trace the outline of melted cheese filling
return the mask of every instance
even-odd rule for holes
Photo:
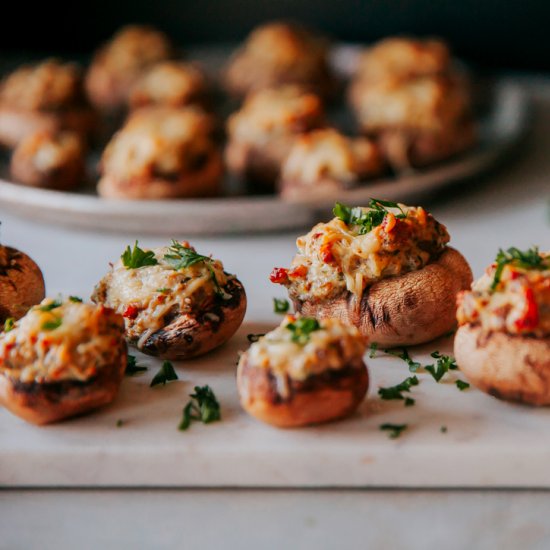
[[[163,328],[178,315],[191,314],[204,313],[209,310],[218,298],[219,291],[223,292],[223,288],[233,277],[224,272],[222,263],[217,259],[207,263],[199,262],[189,267],[177,270],[164,259],[164,255],[174,253],[167,247],[153,249],[158,265],[141,267],[136,269],[126,268],[120,260],[114,265],[112,270],[99,284],[93,296],[94,301],[104,301],[105,305],[124,316],[127,336],[132,341],[145,340],[152,334]],[[228,299],[232,296],[225,294],[218,299]]]
[[[33,308],[21,319],[16,322],[12,330],[0,335],[0,373],[25,383],[36,382],[40,383],[70,381],[86,381],[94,377],[100,369],[110,367],[120,361],[121,347],[124,337],[124,323],[120,316],[102,306],[67,301],[50,311],[42,311],[41,307],[49,305],[53,300],[47,298],[40,305]]]
[[[327,223],[319,223],[306,235],[297,239],[298,253],[293,260],[288,275],[287,285],[292,296],[303,300],[311,298],[321,300],[333,297],[347,290],[360,299],[365,288],[381,279],[420,269],[442,252],[450,239],[445,227],[420,207],[408,207],[400,205],[407,215],[402,219],[396,218],[395,210],[385,215],[383,222],[368,233],[360,234],[358,226],[349,226],[337,217]]]
[[[294,316],[288,315],[280,326],[260,338],[258,342],[253,343],[241,359],[256,368],[269,369],[276,379],[279,394],[284,397],[288,395],[288,387],[287,378],[298,381],[303,381],[311,376],[318,375],[330,370],[339,370],[356,365],[361,361],[366,349],[366,342],[356,327],[346,325],[335,319],[327,319],[320,321],[321,329],[310,332],[308,341],[304,344],[297,343],[292,340],[293,333],[286,326],[295,320]]]
[[[36,169],[41,172],[46,173],[75,162],[80,162],[83,152],[82,145],[77,135],[68,132],[64,132],[57,134],[52,134],[45,132],[41,132],[28,135],[22,142],[17,149],[17,155],[29,158]]]
[[[471,291],[464,292],[459,296],[457,316],[459,324],[464,324],[468,323],[477,324],[489,331],[502,331],[510,334],[527,335],[533,335],[539,337],[546,337],[550,335],[550,261],[548,261],[546,269],[538,270],[533,269],[529,270],[510,264],[506,265],[502,272],[500,281],[493,291],[491,287],[494,278],[495,266],[490,267],[486,274],[473,284]],[[546,258],[550,259],[549,255],[543,254]]]

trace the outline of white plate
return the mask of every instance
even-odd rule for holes
[[[310,225],[328,211],[336,199],[346,204],[365,204],[370,197],[408,202],[488,170],[506,156],[525,134],[529,117],[529,99],[526,91],[512,81],[501,79],[496,80],[491,91],[491,108],[480,122],[480,139],[475,148],[457,158],[429,169],[420,170],[390,178],[375,180],[361,187],[339,193],[337,197],[329,199],[312,196],[297,203],[286,202],[275,196],[247,196],[201,199],[141,201],[108,200],[83,192],[64,192],[31,188],[0,179],[0,205],[12,212],[37,220],[96,230],[131,232],[172,236],[177,234],[198,235],[269,231],[300,228]],[[357,49],[343,46],[335,50],[334,63],[341,73],[349,73],[349,66],[353,64]],[[209,57],[201,53],[207,65],[219,63],[215,55]]]

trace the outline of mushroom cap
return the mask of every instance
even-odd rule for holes
[[[237,374],[237,384],[241,404],[248,413],[259,420],[280,428],[289,428],[324,423],[347,417],[354,413],[364,398],[368,389],[369,381],[368,371],[362,360],[358,364],[347,366],[338,370],[328,370],[320,374],[310,376],[303,381],[297,381],[287,378],[289,393],[289,398],[282,398],[278,393],[275,379],[268,369],[251,365],[248,356],[244,353],[239,364]]]
[[[534,405],[550,405],[550,337],[542,338],[508,334],[504,332],[488,331],[476,325],[467,324],[461,326],[456,333],[454,345],[455,358],[460,369],[471,383],[481,390],[500,399]]]
[[[3,323],[9,316],[17,319],[21,318],[31,306],[38,304],[45,296],[45,288],[43,276],[39,267],[30,257],[14,248],[0,245],[0,322]]]
[[[472,282],[472,272],[467,262],[461,254],[451,247],[447,247],[440,257],[419,270],[409,272],[399,276],[387,278],[375,283],[365,290],[359,304],[353,294],[346,292],[330,300],[315,302],[311,300],[302,301],[291,297],[297,312],[303,315],[321,318],[336,318],[348,324],[356,326],[370,341],[386,347],[408,346],[428,342],[452,330],[456,325],[456,296],[458,292],[469,288]]]
[[[90,380],[84,382],[76,381],[64,381],[52,383],[21,382],[6,375],[0,375],[0,404],[12,413],[28,422],[39,425],[47,424],[85,413],[112,402],[116,396],[123,378],[127,362],[127,345],[122,339],[120,345],[119,361],[115,364],[101,368],[97,376]]]

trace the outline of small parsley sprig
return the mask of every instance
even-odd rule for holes
[[[457,387],[460,391],[463,391],[470,388],[470,384],[462,380],[459,379],[455,381],[455,383]]]
[[[136,357],[132,355],[128,355],[127,360],[127,365],[125,371],[125,375],[131,376],[147,371],[149,367],[138,365]]]
[[[53,310],[54,309],[61,307],[62,303],[60,300],[53,300],[48,303],[37,307],[38,310],[44,312],[49,312]]]
[[[50,331],[54,330],[58,328],[62,325],[62,318],[60,317],[54,317],[51,319],[43,322],[41,326],[41,329],[46,331]]]
[[[401,359],[407,363],[410,372],[415,373],[422,368],[421,363],[415,361],[411,358],[407,349],[403,348],[401,349],[385,349],[384,352],[389,355],[397,357]]]
[[[379,388],[378,393],[381,399],[386,400],[404,400],[405,407],[414,405],[415,401],[413,398],[404,396],[403,392],[410,392],[412,387],[420,384],[418,379],[415,375],[405,379],[404,381],[394,386]]]
[[[458,367],[455,359],[451,356],[440,354],[437,350],[431,354],[431,357],[437,359],[436,364],[429,365],[425,366],[425,370],[431,374],[435,381],[439,383],[440,381],[445,375],[449,370],[456,370]]]
[[[534,246],[526,251],[522,251],[517,248],[513,247],[506,250],[499,249],[495,260],[496,268],[491,286],[491,290],[495,290],[501,279],[502,273],[505,266],[512,263],[517,266],[526,269],[543,269],[546,267],[544,259],[540,254],[538,247]]]
[[[311,333],[321,329],[321,326],[317,319],[308,317],[299,317],[293,322],[287,324],[285,328],[292,332],[291,340],[295,343],[302,345],[305,345],[309,341]]]
[[[220,405],[212,389],[207,385],[201,387],[195,386],[193,394],[190,394],[190,400],[183,410],[183,417],[178,427],[179,431],[184,431],[188,429],[192,421],[200,421],[205,424],[221,420],[221,410]]]
[[[161,367],[152,380],[150,386],[151,387],[162,384],[163,385],[170,381],[178,380],[178,377],[171,362],[169,361],[164,361]]]
[[[15,319],[12,317],[7,317],[4,323],[3,329],[6,333],[11,331],[12,330],[13,330],[15,323]]]
[[[274,313],[279,314],[285,314],[289,311],[290,305],[289,301],[285,299],[283,299],[273,298],[273,305]]]
[[[82,303],[83,301],[83,299],[82,298],[77,296],[72,296],[72,295],[68,298],[70,302],[75,303]]]
[[[398,203],[394,202],[377,199],[370,199],[367,210],[360,207],[349,207],[341,203],[337,202],[333,209],[333,214],[340,219],[347,225],[352,225],[359,226],[359,234],[365,234],[370,232],[374,228],[382,224],[385,216],[390,212],[387,208],[395,208],[400,212],[395,215],[398,219],[406,218],[407,214]]]
[[[128,244],[126,249],[121,256],[122,264],[128,269],[135,269],[147,266],[153,266],[158,264],[158,262],[153,251],[145,251],[138,246],[138,241],[136,240],[132,250]]]
[[[370,345],[369,358],[375,358],[377,352],[378,346],[379,345],[375,342]]]
[[[408,428],[408,424],[402,424],[385,423],[378,426],[381,431],[388,431],[388,437],[392,439],[396,439]]]

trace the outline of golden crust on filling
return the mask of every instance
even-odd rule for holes
[[[328,63],[328,49],[325,41],[299,26],[280,22],[273,22],[259,27],[252,32],[241,49],[236,52],[227,71],[228,86],[239,93],[286,84],[295,84],[310,85],[314,88],[325,86],[330,78]]]
[[[85,105],[85,99],[82,84],[82,76],[80,70],[75,64],[62,62],[54,59],[50,59],[36,65],[24,65],[5,77],[0,86],[0,106],[29,111],[42,111],[59,110],[69,107]]]
[[[299,136],[296,140],[283,166],[281,177],[283,181],[296,182],[313,185],[321,180],[329,179],[348,184],[352,184],[373,174],[380,172],[383,162],[378,147],[371,141],[365,138],[350,138],[333,129],[321,129]]]
[[[256,368],[267,369],[283,384],[287,376],[293,380],[303,381],[309,377],[329,371],[339,370],[355,366],[363,367],[362,358],[366,350],[366,340],[356,327],[347,325],[336,319],[324,319],[316,322],[318,327],[311,331],[306,338],[300,341],[296,339],[296,332],[292,328],[302,318],[292,315],[287,315],[280,325],[260,338],[257,342],[253,343],[241,359]]]
[[[49,383],[65,381],[86,381],[95,377],[101,369],[120,363],[121,355],[125,351],[123,318],[106,307],[66,300],[54,300],[48,297],[41,304],[30,309],[28,313],[16,323],[13,329],[0,335],[0,374],[24,383]]]
[[[495,280],[497,264],[491,265],[483,276],[472,285],[472,290],[462,292],[458,298],[457,318],[460,325],[469,324],[478,325],[488,331],[503,332],[515,335],[533,335],[539,337],[550,337],[550,253],[540,253],[541,262],[536,268],[516,261],[506,264]]]
[[[268,89],[250,94],[241,109],[230,117],[228,123],[228,132],[231,140],[248,142],[260,145],[267,143],[275,137],[292,135],[307,131],[320,126],[324,118],[322,103],[319,97],[296,86],[286,86],[278,89]]]
[[[184,106],[202,99],[207,92],[207,84],[205,76],[195,64],[172,61],[166,61],[156,65],[146,72],[136,83],[132,90],[130,97],[130,106],[134,108],[154,104],[161,104],[175,107]]]
[[[448,70],[451,60],[449,49],[442,40],[434,39],[417,39],[402,37],[390,37],[379,42],[364,51],[360,57],[356,77],[373,82],[378,82],[388,80],[406,80],[415,77],[443,74]]]
[[[187,267],[176,266],[167,256],[174,255],[174,251],[169,247],[151,249],[158,264],[135,268],[127,268],[120,259],[113,265],[112,270],[97,284],[92,297],[93,301],[104,304],[123,316],[125,320],[127,336],[132,341],[146,340],[150,335],[166,326],[179,315],[189,314],[195,316],[204,314],[212,309],[217,300],[222,302],[232,297],[222,289],[236,277],[226,274],[221,261],[209,258],[204,261],[198,261]],[[184,248],[196,252],[187,242],[181,242]]]
[[[327,223],[317,224],[308,234],[297,239],[298,252],[292,262],[290,269],[276,268],[271,275],[271,282],[286,285],[292,297],[301,300],[323,300],[335,297],[346,291],[350,292],[360,300],[366,287],[382,279],[421,269],[429,262],[435,259],[442,253],[450,239],[447,229],[421,207],[409,207],[401,204],[396,208],[386,208],[385,213],[377,214],[373,208],[351,208],[351,215],[355,218],[345,221],[338,216]],[[368,220],[372,213],[378,218],[373,227],[356,222],[358,216]]]
[[[123,180],[161,178],[170,179],[200,169],[213,155],[217,155],[217,148],[211,137],[213,124],[210,116],[198,109],[192,108],[178,109],[166,107],[152,107],[135,111],[121,130],[115,134],[102,155],[101,167],[104,174]]]

